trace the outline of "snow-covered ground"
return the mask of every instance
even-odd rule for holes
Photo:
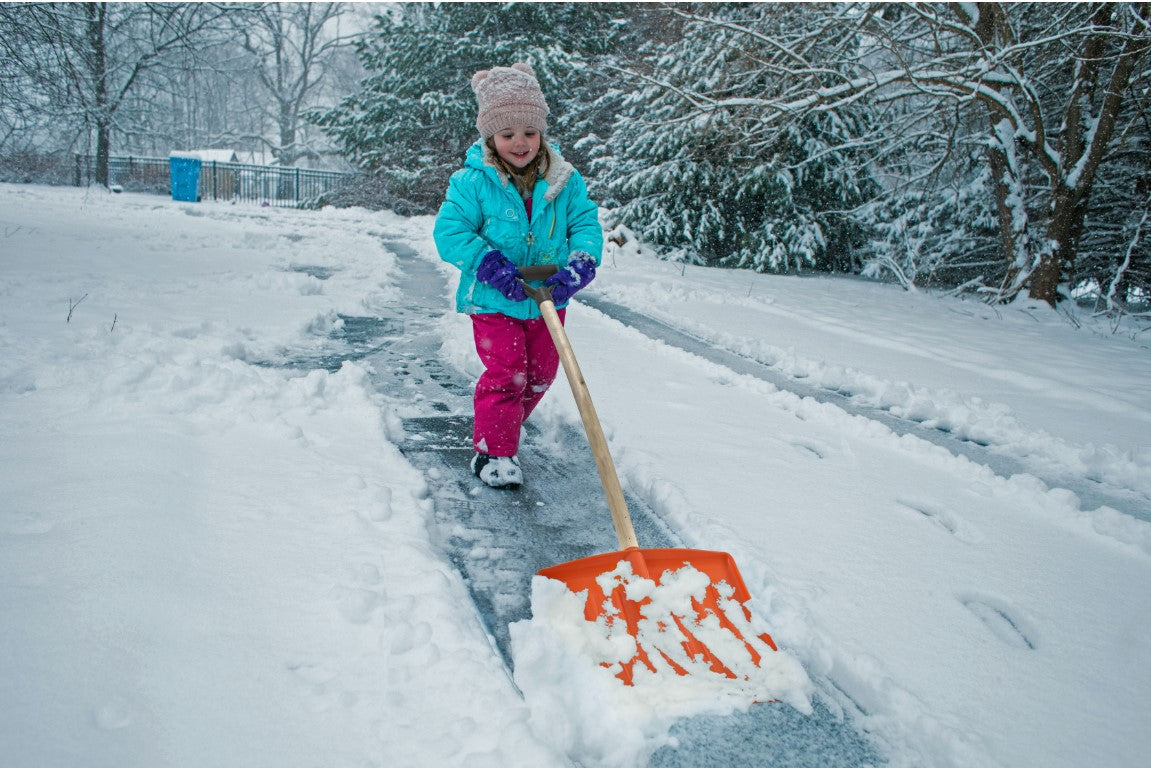
[[[166,198],[82,189],[0,185],[0,762],[7,766],[527,766],[636,764],[662,742],[658,713],[641,711],[568,658],[520,683],[537,692],[524,701],[485,637],[458,574],[430,541],[425,479],[399,454],[397,405],[373,390],[363,363],[333,373],[273,368],[256,362],[323,343],[338,314],[371,315],[398,301],[394,261],[380,239],[403,240],[432,260],[431,221],[356,210],[308,212],[172,202]],[[754,597],[754,611],[813,680],[863,711],[858,721],[894,766],[1137,766],[1151,750],[1151,589],[1151,525],[1127,513],[1085,507],[1074,494],[1024,475],[1005,477],[923,441],[689,356],[577,303],[567,325],[625,483],[652,504],[687,545],[732,552]],[[608,253],[593,291],[795,375],[981,442],[1035,466],[1108,484],[1151,506],[1151,356],[1148,334],[1022,304],[997,308],[854,280],[768,276],[667,264],[625,247]],[[442,320],[445,360],[470,373],[477,371],[467,319],[450,313]],[[573,399],[561,379],[535,416],[541,424],[579,421]],[[604,742],[608,717],[643,738]],[[545,629],[538,615],[517,634]]]

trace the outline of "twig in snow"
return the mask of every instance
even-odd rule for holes
[[[114,317],[113,322],[110,329],[110,332],[114,331],[118,317],[118,313],[114,313]]]
[[[83,300],[87,298],[88,294],[87,293],[79,299],[74,302],[69,298],[69,311],[66,320],[69,324],[74,310]]]

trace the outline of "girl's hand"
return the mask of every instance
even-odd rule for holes
[[[551,296],[556,304],[564,303],[593,280],[596,273],[596,267],[594,259],[585,251],[575,251],[570,254],[567,268],[561,270],[545,281],[545,286],[551,289]]]
[[[514,264],[498,250],[492,250],[487,253],[482,260],[476,274],[478,280],[495,288],[506,298],[511,301],[522,301],[528,298],[519,279],[523,277]]]

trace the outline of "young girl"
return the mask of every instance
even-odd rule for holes
[[[548,108],[531,66],[521,63],[477,72],[471,80],[480,107],[476,123],[481,137],[467,152],[464,168],[453,175],[433,231],[440,257],[462,270],[456,298],[457,311],[471,315],[476,348],[485,369],[475,387],[472,472],[488,485],[497,488],[516,488],[524,482],[517,456],[521,427],[556,377],[559,358],[537,305],[524,292],[522,268],[552,264],[559,270],[543,281],[528,281],[533,286],[547,285],[562,321],[567,300],[593,279],[602,254],[603,238],[595,204],[589,200],[582,176],[544,141]]]

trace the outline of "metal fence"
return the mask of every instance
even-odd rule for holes
[[[211,161],[203,161],[201,167],[198,190],[200,200],[247,202],[280,207],[309,207],[322,195],[339,187],[355,177],[353,173]],[[109,160],[109,185],[118,185],[125,190],[163,194],[171,194],[170,158],[111,156]],[[77,154],[73,181],[77,187],[92,183],[95,175],[95,156]]]

